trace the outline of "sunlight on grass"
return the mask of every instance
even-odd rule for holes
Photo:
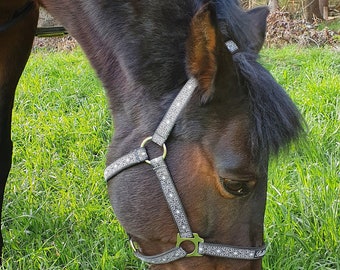
[[[339,218],[339,196],[340,192],[339,181],[339,111],[340,67],[340,55],[329,49],[320,48],[300,49],[293,47],[287,47],[280,50],[266,50],[263,54],[262,62],[269,62],[269,67],[277,79],[287,90],[303,113],[308,127],[306,138],[290,150],[289,154],[281,156],[271,164],[266,221],[266,232],[270,247],[265,261],[266,269],[340,269],[338,253],[340,255],[339,242],[340,229]]]
[[[5,244],[3,269],[145,269],[144,265],[134,258],[126,241],[127,237],[114,216],[108,200],[103,176],[106,150],[113,130],[103,89],[81,51],[78,49],[70,53],[46,53],[40,50],[32,55],[18,87],[13,118],[13,133],[14,149],[13,166],[6,189],[2,228]],[[301,49],[294,47],[264,50],[261,60],[272,72],[274,76],[287,90],[303,113],[309,129],[306,138],[271,163],[265,228],[266,240],[269,244],[268,252],[264,260],[264,269],[312,269],[339,269],[339,240],[340,231],[339,208],[339,114],[340,56],[330,49]]]
[[[6,190],[3,215],[3,230],[5,242],[4,259],[4,269],[128,269],[141,264],[132,257],[126,241],[127,237],[115,219],[108,201],[103,173],[106,149],[109,143],[112,131],[111,123],[104,92],[94,73],[80,50],[70,53],[50,53],[38,52],[32,55],[18,88],[13,119],[14,160],[12,169]]]

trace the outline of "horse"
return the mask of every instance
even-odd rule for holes
[[[15,89],[29,56],[36,29],[40,5],[56,18],[78,42],[87,56],[106,90],[115,129],[108,151],[106,175],[108,196],[116,216],[128,234],[136,256],[150,264],[150,269],[260,269],[265,251],[263,228],[268,176],[268,163],[271,157],[300,136],[304,128],[302,117],[292,100],[264,67],[256,61],[265,39],[267,7],[260,7],[246,11],[241,8],[237,0],[175,0],[171,1],[139,0],[13,0],[0,2],[0,182],[1,206],[12,157],[11,118]]]

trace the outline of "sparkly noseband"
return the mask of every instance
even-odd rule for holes
[[[153,135],[145,139],[142,143],[140,147],[120,158],[107,167],[104,173],[104,178],[108,181],[125,169],[143,162],[150,164],[155,172],[160,183],[165,198],[173,218],[178,230],[176,247],[157,255],[151,256],[147,256],[140,253],[135,242],[130,241],[136,257],[148,263],[155,264],[163,264],[172,262],[185,257],[196,257],[206,255],[233,259],[254,260],[262,258],[265,254],[266,250],[266,246],[258,247],[239,247],[221,244],[207,243],[196,233],[192,232],[183,206],[165,161],[166,153],[166,148],[165,143],[172,130],[179,115],[190,99],[197,86],[197,80],[191,77],[179,93],[173,102]],[[163,155],[150,160],[145,147],[150,140],[163,148]],[[229,51],[233,54],[238,51],[237,45],[232,41],[227,41],[226,45]],[[184,242],[191,242],[195,249],[189,253],[180,246]]]

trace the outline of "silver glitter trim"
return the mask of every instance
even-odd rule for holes
[[[148,159],[148,156],[145,148],[144,147],[140,147],[140,148],[134,150],[122,157],[117,160],[107,167],[104,172],[104,177],[106,181],[108,181],[123,170],[132,166],[140,163]]]
[[[188,220],[183,207],[180,199],[167,167],[162,157],[159,157],[151,160],[151,164],[159,180],[165,197],[167,201],[168,205],[179,231],[181,237],[189,238],[193,237]]]
[[[161,146],[164,144],[173,128],[178,117],[183,108],[184,108],[190,99],[194,90],[195,90],[198,84],[196,79],[192,78],[191,77],[185,85],[172,103],[170,107],[152,137],[153,142],[154,142]]]
[[[198,248],[200,254],[205,255],[221,257],[227,258],[240,259],[253,260],[258,259],[264,256],[266,252],[266,247],[252,248],[232,247],[232,246],[216,244],[204,243],[200,243],[199,246],[199,250]]]
[[[225,44],[230,53],[232,54],[236,53],[239,49],[239,48],[235,42],[231,40],[228,40]]]
[[[165,197],[180,234],[181,238],[194,238],[182,204],[166,164],[161,156],[150,161],[159,180]],[[152,138],[154,142],[160,145],[164,144],[174,126],[178,116],[190,98],[197,85],[197,81],[191,78],[180,92],[172,104],[161,122]],[[198,254],[205,255],[238,259],[242,259],[253,260],[258,259],[264,256],[266,252],[266,247],[254,248],[233,247],[226,245],[203,243],[199,243]],[[141,147],[124,156],[119,159],[107,167],[104,173],[104,177],[108,181],[114,176],[123,170],[132,166],[140,163],[149,159],[145,148]],[[187,252],[180,247],[177,247],[158,255],[150,256],[143,255],[139,252],[135,252],[136,257],[148,263],[155,264],[162,264],[171,262],[187,256]],[[236,44],[232,41],[227,41],[226,46],[231,53],[237,52],[238,48]]]
[[[183,258],[188,254],[180,247],[176,247],[164,253],[158,255],[152,256],[145,256],[138,252],[135,252],[135,256],[143,261],[147,263],[154,264],[164,264],[172,262],[179,259]]]

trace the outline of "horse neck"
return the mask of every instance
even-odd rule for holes
[[[155,130],[158,124],[183,84],[185,83],[187,75],[184,70],[184,61],[181,66],[174,66],[163,63],[163,68],[157,61],[153,62],[151,56],[147,67],[129,66],[129,61],[122,54],[117,54],[112,50],[108,49],[104,49],[106,45],[102,44],[94,44],[95,48],[99,48],[104,53],[93,56],[94,49],[85,50],[90,57],[91,62],[104,85],[107,95],[109,104],[112,114],[115,129],[112,147],[118,148],[117,144],[129,144],[134,140],[142,140],[143,137],[151,135]],[[152,75],[158,73],[160,75],[152,77]],[[159,69],[162,69],[161,75]]]
[[[95,1],[74,0],[77,4],[67,6],[70,12],[65,14],[59,6],[58,2],[46,2],[46,7],[69,31],[78,41],[87,55],[92,65],[96,71],[106,90],[114,121],[115,131],[114,139],[130,138],[153,132],[176,94],[187,79],[185,64],[185,45],[188,34],[190,21],[194,11],[195,0],[191,1],[174,0],[170,6],[167,1],[160,1],[156,6],[154,2],[140,1],[115,1],[103,0],[100,5]],[[162,16],[166,6],[166,19]]]
[[[80,33],[78,38],[105,87],[114,120],[116,137],[124,137],[127,132],[142,133],[154,130],[181,86],[186,82],[187,76],[185,69],[185,45],[190,19],[187,14],[176,14],[173,19],[165,22],[155,15],[148,17],[148,21],[141,19],[131,23],[128,19],[128,14],[116,14],[117,17],[110,20],[105,20],[105,13],[103,13],[103,24],[99,27],[92,27],[94,31],[89,34],[79,30],[73,32]],[[181,20],[182,24],[174,23]]]

